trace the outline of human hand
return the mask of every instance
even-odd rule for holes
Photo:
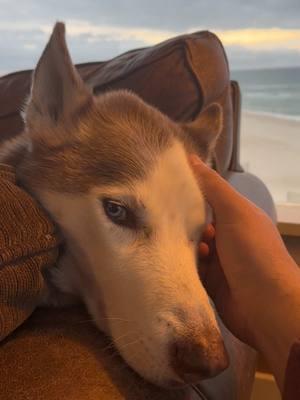
[[[278,382],[282,384],[285,366],[291,345],[300,334],[300,271],[289,255],[274,224],[264,212],[238,193],[223,179],[197,158],[192,157],[191,162],[197,179],[206,199],[213,209],[216,233],[215,238],[215,251],[211,251],[209,264],[204,272],[203,281],[221,316],[231,331],[242,340],[262,351],[272,365],[281,365],[281,367],[274,367]]]
[[[202,240],[200,243],[198,248],[199,254],[200,259],[207,259],[211,252],[211,248],[213,241],[215,237],[215,229],[213,225],[214,224],[209,223],[205,228],[202,236]]]

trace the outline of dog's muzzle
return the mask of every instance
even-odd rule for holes
[[[170,365],[180,379],[185,383],[189,384],[196,383],[202,380],[211,378],[217,375],[226,369],[229,364],[229,358],[222,339],[219,333],[212,332],[210,335],[205,337],[205,341],[197,337],[184,337],[176,339],[170,344]]]

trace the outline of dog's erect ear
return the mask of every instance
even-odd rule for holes
[[[25,124],[34,127],[35,132],[40,125],[44,126],[48,124],[55,126],[60,122],[69,123],[84,106],[92,99],[92,95],[81,79],[72,62],[65,40],[65,27],[63,23],[57,22],[49,41],[42,55],[34,72],[30,97],[25,113]]]
[[[197,153],[205,163],[210,162],[212,156],[219,136],[223,127],[223,114],[221,106],[215,102],[201,112],[193,122],[181,124],[184,134],[184,140],[188,150]]]

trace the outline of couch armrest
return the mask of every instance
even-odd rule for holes
[[[258,178],[256,176],[246,172],[239,172],[229,171],[226,176],[226,180],[239,192],[247,198],[265,211],[271,218],[275,223],[277,220],[276,209],[271,195],[269,191],[263,182]]]
[[[231,93],[232,107],[233,129],[233,145],[231,158],[229,168],[230,171],[243,172],[243,169],[240,163],[240,130],[241,108],[241,93],[239,85],[237,81],[231,81]]]

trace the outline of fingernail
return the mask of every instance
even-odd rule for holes
[[[201,161],[199,157],[195,154],[191,154],[189,157],[191,164],[195,166],[198,165],[202,164],[201,163]]]

